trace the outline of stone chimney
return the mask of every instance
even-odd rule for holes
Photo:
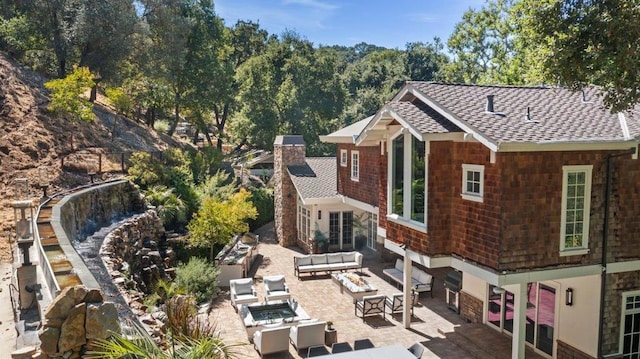
[[[306,148],[303,137],[299,135],[288,135],[286,136],[277,136],[274,145],[274,172],[272,181],[274,185],[275,227],[276,238],[281,246],[291,246],[297,244],[297,233],[296,229],[297,215],[297,193],[286,168],[291,165],[304,165]]]

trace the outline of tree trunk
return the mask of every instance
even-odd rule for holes
[[[173,123],[171,123],[168,133],[169,136],[172,136],[180,120],[180,114],[179,97],[176,97],[176,100],[174,108],[174,114],[175,114]]]
[[[225,103],[223,109],[222,117],[219,121],[217,115],[216,118],[217,138],[218,140],[217,145],[218,151],[219,149],[222,153],[223,143],[224,130],[226,123],[227,119],[230,106],[229,107],[229,103]]]

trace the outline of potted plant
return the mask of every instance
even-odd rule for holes
[[[317,253],[323,253],[328,251],[329,245],[328,239],[327,237],[323,232],[316,228],[314,231],[314,244],[316,248],[315,248],[314,252]]]
[[[332,321],[328,321],[326,322],[327,330],[331,331],[335,329],[333,327],[333,323]]]
[[[413,286],[411,289],[411,293],[412,301],[413,306],[416,306],[419,302],[419,293],[418,288],[417,286]]]
[[[366,228],[365,221],[369,219],[364,217],[368,216],[368,214],[366,211],[361,214],[355,216],[353,220],[355,229],[356,229],[356,234],[354,240],[354,246],[356,250],[360,250],[364,248],[367,242]]]

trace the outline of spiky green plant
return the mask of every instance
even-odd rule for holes
[[[187,207],[183,200],[179,196],[174,193],[173,189],[167,187],[162,185],[155,185],[144,191],[145,199],[149,205],[155,206],[159,217],[166,226],[171,227],[177,223],[186,222],[187,211]]]
[[[94,345],[94,349],[86,353],[83,357],[91,359],[192,359],[208,358],[209,359],[233,359],[239,357],[234,349],[242,344],[227,345],[219,336],[215,336],[203,337],[195,339],[185,337],[181,339],[170,337],[170,349],[164,350],[138,325],[133,325],[129,333],[125,334],[113,333],[109,339],[105,340],[97,340]]]

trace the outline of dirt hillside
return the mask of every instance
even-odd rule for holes
[[[28,178],[31,196],[36,204],[43,192],[37,188],[38,178],[38,167],[44,165],[49,167],[51,184],[48,194],[90,182],[87,173],[87,164],[93,159],[97,163],[98,154],[102,154],[102,179],[119,174],[121,153],[129,153],[133,151],[159,151],[172,146],[183,146],[183,143],[158,133],[139,123],[118,117],[99,96],[94,109],[96,117],[93,123],[75,122],[54,116],[47,111],[49,100],[47,90],[42,87],[47,78],[23,68],[7,55],[0,51],[0,262],[11,262],[11,257],[8,231],[13,228],[13,212],[11,206],[14,194],[14,178]]]

